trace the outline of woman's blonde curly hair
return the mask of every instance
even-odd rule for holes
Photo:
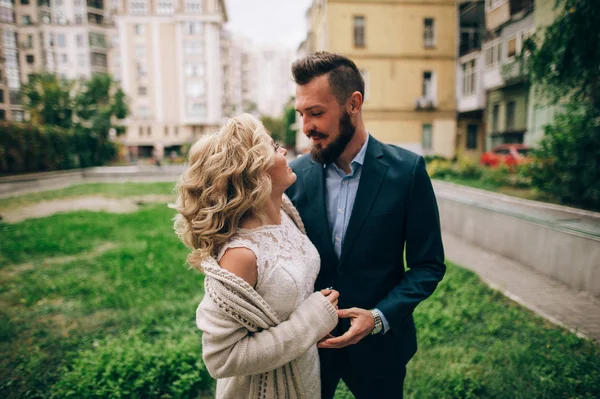
[[[273,164],[274,151],[271,140],[261,122],[249,114],[244,114],[231,119],[216,133],[201,137],[191,148],[188,155],[188,168],[181,176],[176,186],[177,200],[171,207],[177,210],[174,225],[175,232],[186,245],[193,250],[187,257],[187,262],[193,267],[201,271],[201,262],[207,257],[216,255],[223,244],[234,235],[242,220],[251,216],[264,217],[264,211],[271,192],[271,178],[266,172]]]

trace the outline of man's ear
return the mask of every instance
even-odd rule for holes
[[[356,91],[354,92],[353,92],[349,99],[348,103],[349,107],[349,110],[348,110],[351,115],[355,115],[357,113],[361,111],[363,102],[363,97],[360,92]]]

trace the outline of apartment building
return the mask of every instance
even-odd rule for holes
[[[398,145],[421,154],[437,154],[448,157],[455,156],[457,127],[455,88],[456,84],[457,32],[456,2],[452,0],[428,1],[400,0],[352,0],[314,0],[306,15],[308,30],[305,46],[307,53],[319,50],[325,50],[341,54],[354,60],[363,74],[366,86],[363,114],[369,133],[382,141]]]

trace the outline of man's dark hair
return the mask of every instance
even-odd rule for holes
[[[364,81],[361,74],[353,61],[343,56],[337,54],[321,51],[309,55],[301,59],[295,61],[292,66],[292,72],[295,82],[299,85],[303,85],[307,84],[315,78],[327,74],[330,87],[339,104],[344,104],[354,91],[359,91],[364,99]]]

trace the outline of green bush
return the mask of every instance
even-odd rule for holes
[[[567,105],[565,112],[556,115],[552,125],[546,126],[545,135],[540,142],[538,148],[533,152],[534,162],[528,170],[532,185],[541,191],[557,198],[566,203],[582,206],[595,210],[600,210],[600,112],[591,106],[572,102]]]
[[[0,126],[0,173],[7,174],[59,170],[81,167],[97,166],[104,164],[116,155],[116,148],[113,143],[104,139],[102,135],[95,134],[86,129],[71,131],[52,126],[36,126],[28,124],[15,124],[3,122]]]
[[[152,341],[138,333],[130,333],[124,337],[109,339],[96,344],[94,348],[83,351],[64,369],[60,380],[52,389],[52,398],[75,398],[79,399],[96,398],[176,398],[197,396],[201,393],[212,392],[214,383],[201,360],[200,339],[198,335],[183,335],[174,339],[163,338]]]

